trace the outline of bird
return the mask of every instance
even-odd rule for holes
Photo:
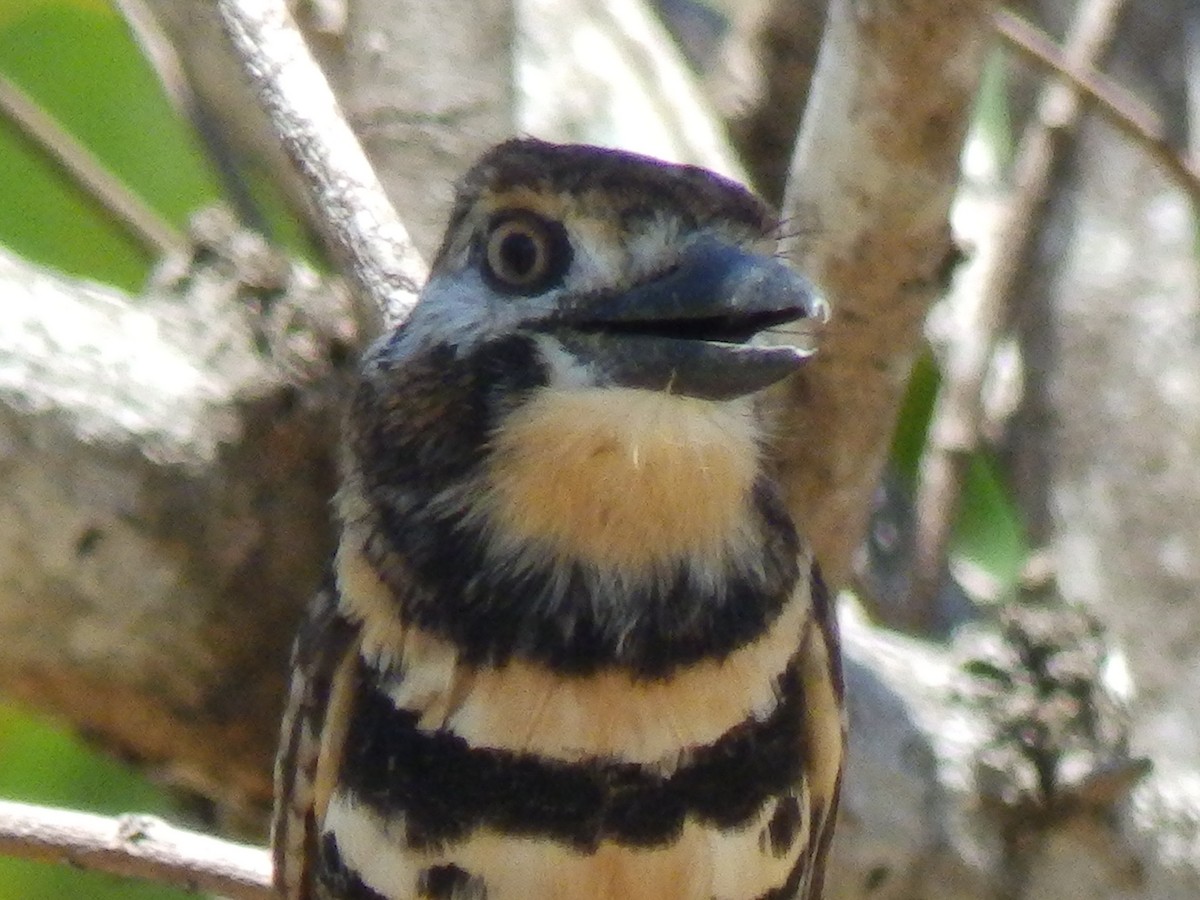
[[[707,170],[606,148],[513,138],[488,150],[459,182],[444,237],[411,314],[367,349],[348,409],[334,514],[340,535],[328,578],[299,627],[278,759],[272,839],[277,887],[288,900],[640,900],[819,898],[837,809],[846,737],[836,620],[810,546],[789,513],[771,463],[773,387],[798,370],[813,351],[794,339],[829,313],[821,293],[773,250],[779,221],[749,189]]]

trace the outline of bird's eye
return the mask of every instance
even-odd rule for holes
[[[570,263],[571,249],[565,230],[561,224],[525,211],[498,214],[490,224],[485,238],[484,255],[485,272],[494,285],[506,291],[530,294],[544,290],[562,277]]]

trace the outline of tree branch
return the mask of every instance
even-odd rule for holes
[[[151,881],[191,891],[215,893],[234,900],[270,900],[277,896],[271,882],[271,860],[264,849],[226,841],[175,827],[155,817],[140,815],[111,817],[0,800],[0,854],[34,860],[64,863],[83,869]]]
[[[1116,129],[1134,141],[1172,177],[1178,186],[1188,194],[1194,207],[1200,211],[1200,168],[1170,143],[1165,134],[1163,123],[1141,99],[1094,67],[1082,67],[1074,63],[1046,34],[1024,19],[1007,10],[999,10],[993,15],[997,30],[1009,43],[1027,57],[1059,77],[1067,79],[1086,101]]]
[[[349,12],[344,30],[334,39],[321,40],[311,27],[306,32],[339,99],[348,122],[374,166],[388,196],[402,212],[403,221],[418,251],[428,259],[437,250],[454,197],[454,187],[465,167],[493,145],[512,136],[516,130],[515,23],[517,4],[510,0],[368,0],[344,0]]]
[[[1036,115],[1021,138],[1014,166],[1012,195],[997,227],[997,235],[979,274],[978,298],[968,324],[951,344],[941,367],[943,379],[934,408],[926,448],[921,461],[916,503],[916,544],[912,592],[905,605],[903,626],[919,630],[930,620],[969,458],[978,445],[983,410],[982,393],[984,380],[1002,327],[1008,319],[1008,307],[1029,237],[1047,194],[1055,163],[1077,125],[1081,114],[1081,94],[1074,81],[1060,77],[1046,87],[1039,98]],[[1109,47],[1125,0],[1089,0],[1079,7],[1068,35],[1065,56],[1072,70],[1090,69]]]
[[[522,0],[518,5],[517,80],[522,90],[518,98],[517,130],[549,141],[593,143],[617,147],[674,162],[698,165],[738,181],[747,181],[746,172],[709,105],[707,98],[655,11],[644,0]],[[581,58],[575,42],[563,36],[588,34],[588,54]],[[545,85],[570,85],[569,90],[546,90]]]
[[[997,723],[971,693],[971,677],[962,666],[982,649],[997,647],[997,634],[975,635],[949,650],[868,624],[851,603],[841,608],[851,735],[850,752],[827,900],[932,897],[942,900],[1093,900],[1112,897],[1160,899],[1200,897],[1200,772],[1162,766],[1140,780],[1119,776],[1114,796],[1103,796],[1095,779],[1086,779],[1080,795],[1040,808],[1005,804],[987,784],[995,779],[994,769],[981,763],[996,744]],[[1105,667],[1092,686],[1095,691],[1124,690],[1119,666]]]
[[[404,319],[425,276],[425,267],[356,138],[349,127],[328,84],[282,0],[221,0],[219,8],[227,29],[279,137],[302,173],[318,206],[329,238],[345,259],[349,275],[391,325]]]
[[[337,287],[236,231],[226,241],[199,240],[193,266],[180,265],[179,278],[137,297],[58,275],[0,251],[0,439],[4,476],[0,481],[0,686],[7,698],[53,713],[114,752],[153,768],[165,779],[241,811],[270,801],[270,762],[278,731],[292,626],[317,587],[332,543],[326,508],[335,485],[333,450],[349,359],[357,353],[349,304]],[[239,283],[238,259],[250,270],[255,287]]]
[[[792,383],[778,448],[793,513],[816,544],[818,560],[835,586],[845,582],[851,556],[860,542],[911,366],[920,348],[922,322],[929,304],[941,293],[952,250],[947,216],[958,180],[958,159],[986,52],[987,18],[977,3],[836,0],[831,5],[808,106],[792,162],[784,208],[786,228],[799,233],[785,249],[830,295],[834,315],[820,342],[820,351]]]

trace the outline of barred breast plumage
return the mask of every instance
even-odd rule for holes
[[[464,179],[432,274],[410,319],[369,351],[349,418],[338,513],[343,535],[329,582],[301,627],[279,761],[274,841],[278,882],[287,898],[570,900],[817,898],[835,815],[844,744],[838,647],[830,602],[804,541],[783,506],[766,453],[771,418],[762,391],[801,365],[805,353],[764,336],[823,312],[814,289],[770,254],[771,218],[761,203],[739,187],[707,172],[597,148],[514,140],[490,151]]]

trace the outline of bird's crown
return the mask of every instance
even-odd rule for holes
[[[560,145],[532,139],[513,139],[490,149],[460,181],[442,245],[435,258],[433,269],[438,269],[482,216],[511,207],[527,208],[556,219],[591,216],[608,220],[630,233],[670,216],[688,230],[715,225],[741,232],[744,238],[758,239],[770,234],[777,222],[765,203],[737,183],[700,167],[668,164],[656,159],[622,151],[587,145]]]

